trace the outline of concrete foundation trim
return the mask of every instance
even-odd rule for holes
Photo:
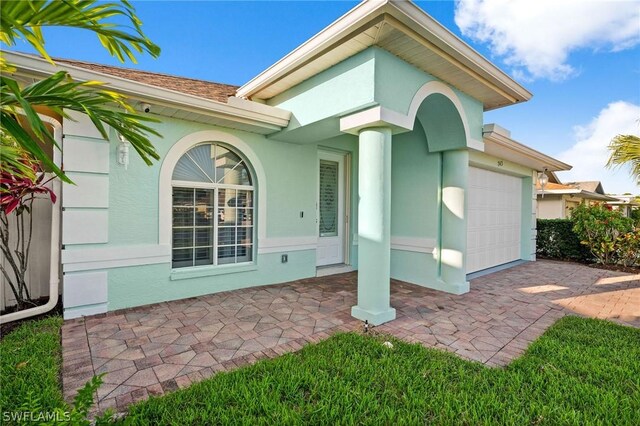
[[[472,280],[489,274],[507,269],[516,266],[530,262],[531,261],[525,260],[517,260],[512,262],[511,262],[489,268],[471,273],[467,275],[467,280]]]
[[[396,310],[390,307],[389,309],[382,311],[375,312],[364,309],[358,306],[353,306],[351,312],[352,316],[363,321],[368,321],[368,323],[375,326],[394,320],[396,317]]]

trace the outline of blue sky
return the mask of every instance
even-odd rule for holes
[[[464,0],[459,3],[448,1],[417,1],[420,7],[473,47],[527,87],[535,95],[530,102],[485,113],[485,123],[495,122],[509,129],[516,140],[572,164],[575,171],[559,175],[564,180],[602,180],[607,192],[640,192],[625,170],[609,171],[603,168],[607,156],[606,144],[617,133],[638,133],[640,114],[640,1],[546,0],[512,0],[507,8],[498,0]],[[139,1],[134,3],[148,36],[163,49],[159,59],[141,56],[137,65],[126,64],[130,67],[239,85],[253,77],[353,7],[358,2],[289,2]],[[54,56],[121,65],[103,50],[93,34],[67,29],[51,29],[45,32],[48,51]],[[16,50],[30,51],[25,45],[17,45]]]

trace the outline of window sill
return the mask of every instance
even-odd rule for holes
[[[170,276],[170,281],[203,277],[246,272],[257,270],[257,264],[253,263],[249,263],[247,264],[221,265],[222,266],[204,266],[176,269],[172,269]]]

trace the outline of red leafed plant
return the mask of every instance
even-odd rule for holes
[[[26,165],[34,170],[35,179],[15,176],[10,170],[3,170],[0,174],[0,249],[8,264],[7,268],[0,262],[0,269],[16,300],[18,310],[24,309],[33,304],[26,281],[26,275],[32,239],[33,221],[32,209],[34,200],[43,196],[49,198],[52,203],[56,203],[56,196],[52,190],[45,185],[52,179],[46,179],[45,174],[37,163],[25,160]]]

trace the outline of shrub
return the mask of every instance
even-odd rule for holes
[[[573,230],[574,223],[569,219],[537,219],[537,237],[536,250],[537,254],[544,257],[584,262],[591,261],[593,257],[588,249],[580,243],[580,240],[577,235]]]
[[[632,231],[632,220],[622,216],[621,212],[615,210],[611,210],[602,205],[598,205],[588,206],[581,204],[572,213],[573,229],[580,239],[581,243],[588,247],[590,251],[599,263],[606,264],[614,264],[618,262],[618,239],[627,233]]]
[[[616,249],[617,247],[617,257],[619,258],[619,262],[626,266],[631,266],[640,265],[640,228],[634,228],[633,230],[617,238]]]

